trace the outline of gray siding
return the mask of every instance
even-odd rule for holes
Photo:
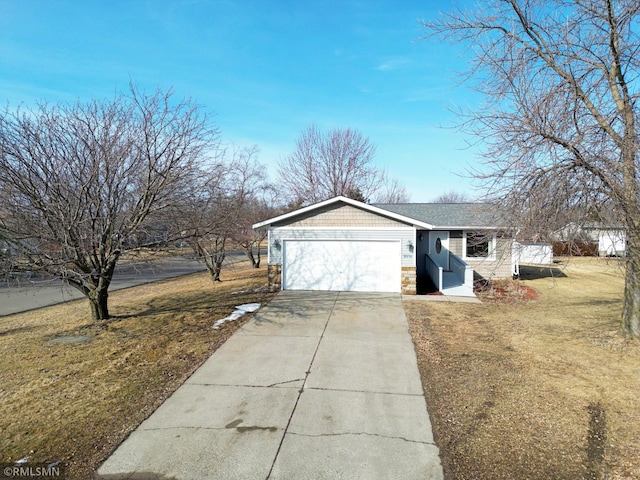
[[[405,227],[408,225],[394,219],[362,209],[340,203],[326,206],[294,217],[278,224],[274,224],[273,227],[342,227],[346,228],[353,227]]]
[[[362,229],[332,228],[320,228],[314,229],[281,227],[271,229],[269,233],[269,264],[282,264],[283,243],[287,240],[362,240],[366,241],[385,240],[401,240],[402,265],[404,267],[415,267],[415,230],[411,228],[390,228],[379,229],[371,228]],[[280,245],[279,249],[274,246],[276,239]],[[410,249],[409,243],[414,246]]]
[[[450,237],[449,242],[449,248],[451,252],[461,258],[463,257],[463,241],[461,236],[457,238],[454,238]]]
[[[495,279],[508,278],[513,275],[512,248],[513,240],[509,238],[504,238],[498,237],[496,240],[496,254],[494,259],[468,258],[464,259],[475,271],[479,275],[487,279]]]

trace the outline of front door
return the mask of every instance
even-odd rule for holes
[[[450,270],[449,261],[449,231],[429,231],[429,256],[440,266],[446,271]]]

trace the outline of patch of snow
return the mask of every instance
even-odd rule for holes
[[[235,311],[228,316],[215,322],[212,328],[218,330],[225,323],[230,321],[234,321],[241,317],[247,313],[253,312],[260,308],[261,304],[259,303],[252,303],[240,305],[235,307]]]
[[[266,287],[259,287],[254,289],[248,290],[244,290],[240,291],[232,292],[232,295],[246,294],[255,293],[268,293],[269,289],[268,286],[264,286]]]

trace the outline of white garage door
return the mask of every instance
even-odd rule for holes
[[[399,241],[314,241],[288,240],[283,242],[283,289],[288,290],[370,291],[379,292],[401,292],[401,247]]]

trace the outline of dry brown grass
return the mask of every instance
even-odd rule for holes
[[[450,479],[515,479],[640,479],[640,342],[627,341],[618,333],[622,304],[623,280],[617,261],[594,258],[575,258],[564,262],[549,277],[549,269],[523,271],[521,283],[536,289],[540,299],[505,302],[503,297],[487,291],[484,304],[460,304],[405,301],[437,444],[440,448],[446,477]]]
[[[30,312],[0,318],[0,462],[10,462],[29,455],[31,461],[61,461],[66,464],[68,479],[88,479],[97,465],[145,418],[238,328],[242,321],[227,324],[220,330],[211,329],[214,321],[227,316],[238,304],[267,301],[271,296],[258,288],[266,285],[266,269],[254,270],[244,263],[230,267],[224,272],[225,282],[213,284],[206,273],[199,274],[115,292],[110,295],[110,309],[115,318],[103,323],[92,322],[85,301],[79,301]],[[47,340],[66,335],[96,335],[92,341],[82,344],[50,344]],[[255,290],[251,293],[233,294],[233,292]]]

